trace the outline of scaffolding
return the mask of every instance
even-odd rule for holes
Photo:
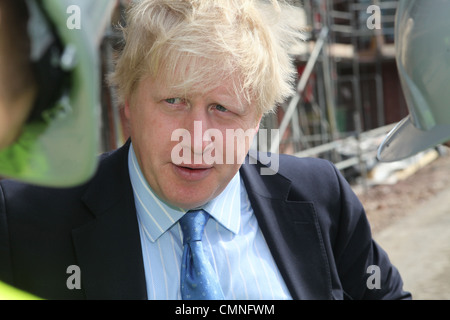
[[[367,159],[375,159],[374,149],[369,156],[360,143],[352,142],[370,138],[375,135],[383,135],[392,127],[392,123],[398,121],[408,113],[400,88],[395,61],[394,30],[395,16],[398,0],[300,0],[295,3],[303,9],[305,24],[309,39],[305,44],[305,48],[299,48],[295,54],[295,62],[299,71],[299,76],[296,95],[279,108],[279,112],[264,119],[262,127],[278,129],[278,134],[271,142],[268,149],[273,152],[287,153],[299,156],[320,156],[338,164],[340,169],[345,170],[359,163],[360,174],[364,174],[367,166]],[[347,143],[355,146],[351,152],[345,145]]]

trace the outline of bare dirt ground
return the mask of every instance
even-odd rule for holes
[[[366,192],[358,192],[358,196],[364,206],[373,231],[376,232],[380,231],[394,222],[409,214],[420,205],[428,202],[445,189],[450,187],[450,153],[441,156],[412,175],[391,185],[378,185],[369,187]]]
[[[414,299],[425,300],[431,299],[446,300],[450,298],[450,155],[448,153],[433,161],[407,178],[391,185],[379,185],[370,187],[364,192],[356,192],[365,207],[374,234],[374,238],[388,253],[393,264],[399,269],[405,284],[404,288],[412,293]]]

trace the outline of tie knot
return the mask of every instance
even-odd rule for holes
[[[180,224],[182,229],[183,235],[183,244],[195,241],[201,241],[204,228],[209,218],[209,214],[203,210],[197,210],[195,211],[188,211],[180,220]]]

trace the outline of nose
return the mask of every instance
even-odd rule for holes
[[[193,122],[193,131],[191,128],[191,150],[194,156],[201,156],[206,150],[207,149],[210,142],[208,138],[205,134],[206,131],[208,127],[207,126],[206,122],[200,120],[196,120],[194,121]]]
[[[186,117],[185,122],[185,128],[190,132],[191,142],[191,155],[194,159],[193,160],[195,164],[203,163],[203,156],[208,150],[212,148],[212,141],[214,141],[214,137],[210,133],[212,128],[207,112],[199,109],[192,108],[190,114]]]

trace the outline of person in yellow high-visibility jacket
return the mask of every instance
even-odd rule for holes
[[[100,145],[99,119],[101,82],[98,52],[105,19],[99,19],[98,14],[106,14],[114,1],[107,0],[91,1],[78,1],[75,6],[71,0],[54,1],[50,0],[1,0],[0,5],[0,176],[34,184],[52,187],[67,187],[82,184],[95,172]],[[80,29],[73,29],[69,23],[77,12],[79,16]],[[70,8],[77,8],[72,15]]]
[[[113,4],[114,0],[78,1],[75,6],[71,0],[0,0],[0,178],[10,178],[29,183],[54,187],[66,187],[80,184],[86,180],[95,172],[99,145],[99,115],[100,96],[99,63],[97,55],[101,32],[103,32],[108,19],[99,19],[99,13],[108,14]],[[0,281],[0,300],[40,299]],[[67,22],[77,14],[83,23],[81,30],[72,30]],[[65,152],[61,152],[61,146],[71,146]]]

